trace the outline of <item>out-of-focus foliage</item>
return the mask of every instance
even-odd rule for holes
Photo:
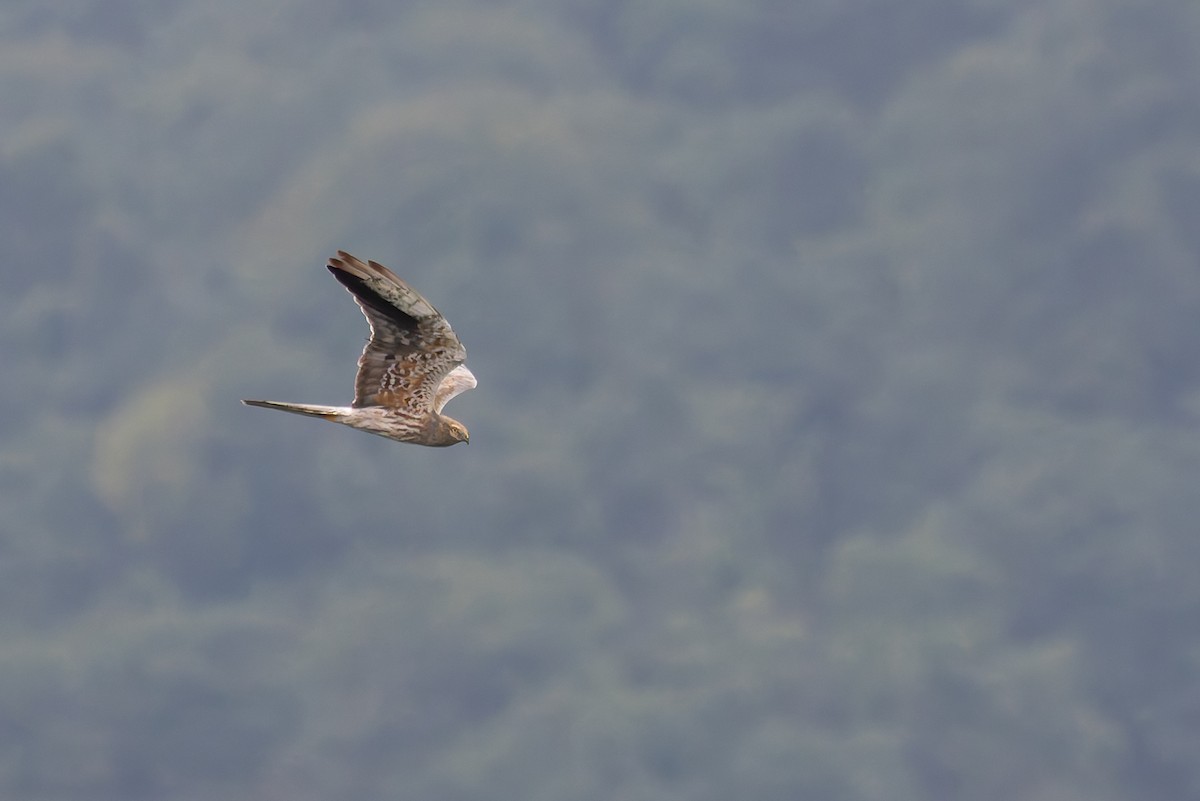
[[[676,799],[680,801],[1200,798],[1200,536],[1200,7],[1190,0],[743,1],[141,2],[13,0],[0,9],[0,354],[0,796],[15,799]],[[241,396],[344,403],[365,324],[321,264],[338,247],[389,264],[437,302],[466,342],[481,386],[450,407],[473,431],[471,447],[427,451],[237,404]]]

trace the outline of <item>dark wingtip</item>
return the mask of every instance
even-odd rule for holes
[[[381,314],[403,329],[410,330],[416,330],[419,324],[418,320],[387,301],[371,288],[364,279],[335,264],[332,258],[327,267],[336,279],[364,305]]]

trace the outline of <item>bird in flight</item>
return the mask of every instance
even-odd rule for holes
[[[476,378],[465,365],[466,350],[441,313],[389,269],[373,261],[364,262],[341,250],[327,262],[329,271],[353,295],[371,327],[371,335],[359,359],[353,404],[345,407],[243,399],[244,404],[322,418],[394,440],[441,448],[470,440],[466,426],[440,413],[448,400],[477,386]]]

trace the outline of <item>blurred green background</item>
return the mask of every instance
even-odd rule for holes
[[[0,797],[25,801],[200,799],[498,801],[838,801],[1200,799],[1200,6],[1192,0],[557,0],[390,2],[367,0],[8,0],[0,17]],[[386,263],[434,301],[466,343],[480,386],[447,409],[471,428],[472,445],[439,451],[399,445],[330,425],[239,406],[242,397],[345,404],[367,324],[322,264],[337,247]]]

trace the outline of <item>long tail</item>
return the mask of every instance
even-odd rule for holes
[[[344,411],[341,407],[260,400],[249,400],[243,399],[242,403],[246,405],[279,410],[301,415],[320,417],[324,419],[337,421]]]

